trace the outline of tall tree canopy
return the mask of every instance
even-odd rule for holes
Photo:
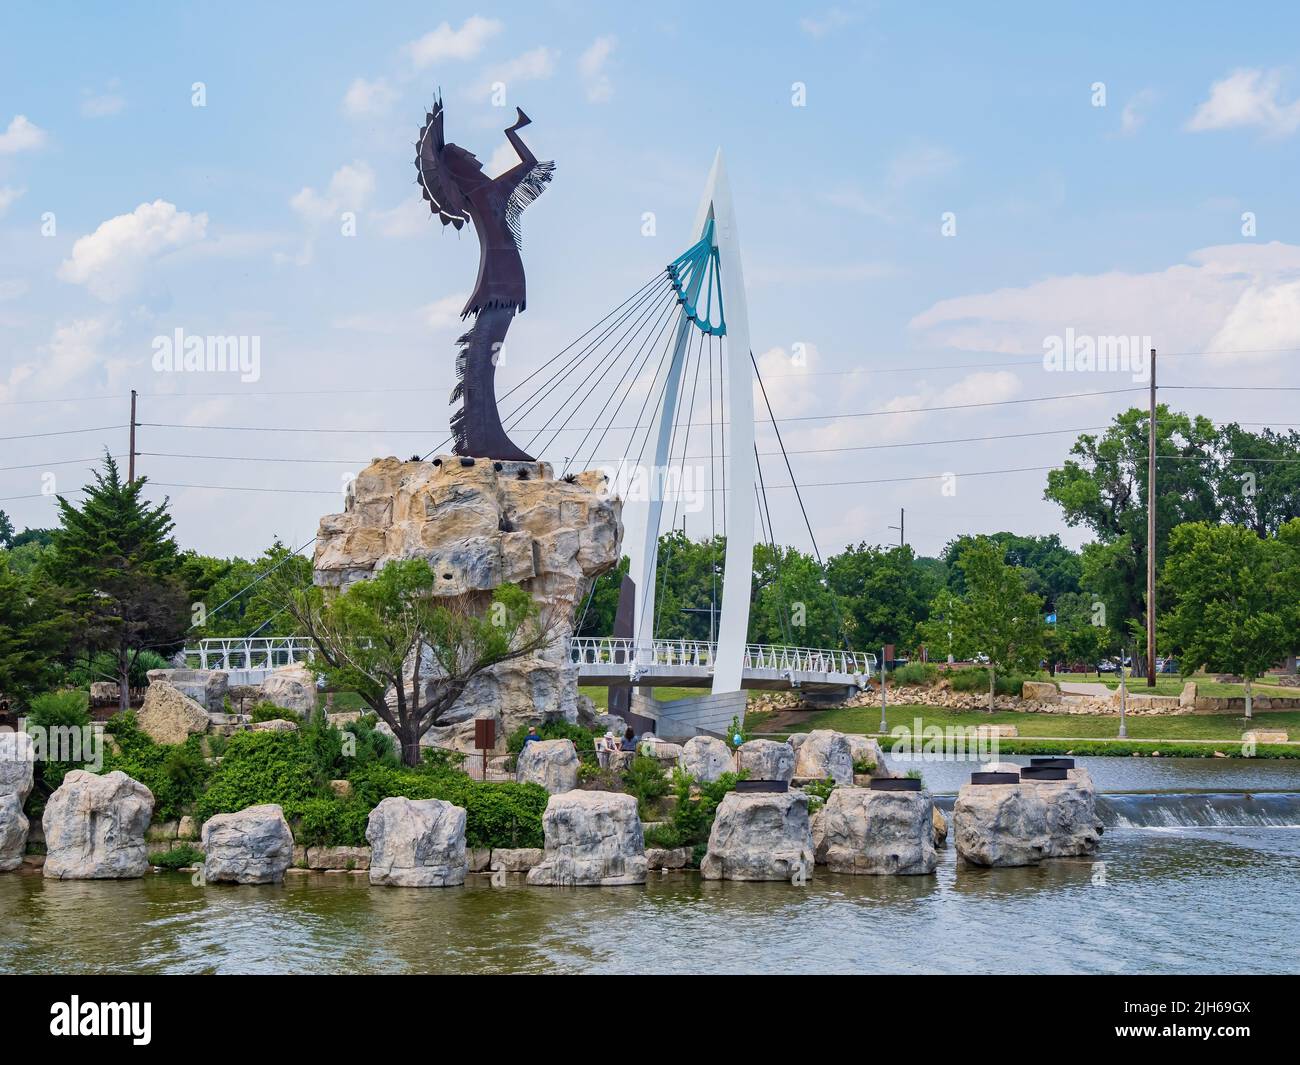
[[[875,650],[889,643],[906,650],[914,648],[919,642],[918,626],[926,617],[930,601],[942,587],[944,568],[930,564],[934,561],[917,559],[910,546],[883,548],[862,543],[830,558],[827,563],[828,583],[844,605],[852,648]]]
[[[80,508],[57,496],[61,523],[53,538],[53,550],[43,563],[50,577],[69,592],[72,611],[78,620],[77,643],[88,659],[101,650],[111,652],[115,663],[114,678],[120,684],[120,708],[129,708],[129,676],[136,659],[144,648],[165,649],[181,641],[190,621],[189,597],[182,577],[183,563],[172,534],[173,523],[167,511],[167,500],[153,506],[141,498],[146,479],[124,482],[112,457],[106,456],[102,471],[96,472]]]

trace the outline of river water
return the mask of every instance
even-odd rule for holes
[[[371,889],[362,875],[291,875],[282,887],[194,886],[187,874],[160,873],[125,882],[49,882],[31,873],[0,875],[0,972],[329,973],[658,972],[1158,972],[1300,972],[1300,770],[1275,774],[1277,764],[1190,760],[1181,767],[1172,759],[1157,768],[1164,794],[1108,796],[1101,805],[1107,828],[1098,858],[1057,860],[1027,869],[987,870],[966,866],[946,847],[936,875],[925,877],[851,877],[817,873],[807,886],[705,882],[695,873],[652,874],[646,887],[554,889],[527,888],[518,877],[501,889],[478,877],[463,889]],[[1132,760],[1087,760],[1095,780],[1112,771],[1125,781],[1152,784]],[[1246,779],[1273,794],[1251,795],[1228,784]]]

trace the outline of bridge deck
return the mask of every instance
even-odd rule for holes
[[[632,682],[639,687],[669,686],[706,688],[712,685],[717,652],[716,643],[685,640],[660,640],[638,646],[630,639],[575,637],[567,640],[567,659],[578,668],[581,684],[604,685]],[[749,644],[745,649],[741,686],[745,689],[786,690],[797,688],[811,691],[863,687],[876,666],[875,656],[861,652]],[[311,661],[312,642],[296,637],[238,639],[206,639],[184,652],[189,667],[230,672],[232,683],[257,684],[274,669],[288,664]]]

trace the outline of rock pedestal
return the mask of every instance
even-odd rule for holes
[[[526,744],[520,752],[517,762],[517,779],[521,782],[533,782],[542,786],[552,795],[576,789],[578,779],[579,759],[574,743],[567,739],[537,740]]]
[[[306,719],[315,711],[317,704],[317,690],[315,674],[300,663],[278,668],[265,677],[259,689],[259,699],[280,708],[295,712]]]
[[[402,797],[388,797],[381,801],[369,815],[366,837],[371,847],[369,878],[370,884],[409,887],[441,887],[463,885],[467,869],[465,841],[466,809],[438,799],[413,800]]]
[[[148,788],[119,771],[98,775],[81,770],[68,771],[61,786],[49,797],[42,820],[47,852],[42,875],[55,879],[89,879],[143,877],[149,866],[145,836],[155,802]]]
[[[151,671],[151,680],[146,692],[144,702],[137,716],[138,726],[157,744],[175,745],[183,743],[192,735],[205,733],[209,729],[210,720],[205,706],[168,680],[153,676],[166,671]],[[190,671],[170,671],[176,673]]]
[[[788,782],[794,777],[795,751],[788,743],[762,739],[745,741],[737,750],[735,760],[737,770],[744,772],[749,780],[776,780]]]
[[[228,688],[229,678],[226,672],[217,670],[187,669],[158,669],[148,671],[147,678],[151,690],[160,681],[165,682],[191,700],[199,704],[205,713],[222,713],[225,709],[224,703]]]
[[[1095,790],[1090,776],[1084,768],[1070,769],[1067,781],[1032,781],[1026,783],[1036,787],[1046,804],[1046,823],[1049,842],[1046,857],[1086,856],[1096,853],[1104,827],[1095,812]]]
[[[928,792],[895,792],[836,787],[817,818],[816,843],[816,861],[837,873],[915,875],[933,873],[938,863],[934,844],[933,802]]]
[[[608,886],[645,883],[648,867],[641,824],[634,797],[626,794],[594,791],[573,791],[552,796],[543,815],[545,848],[542,862],[528,871],[527,884],[540,886],[595,885]]]
[[[830,730],[814,730],[808,733],[796,749],[794,777],[803,780],[823,780],[829,777],[838,784],[851,785],[853,781],[853,760],[852,749],[846,735]]]
[[[262,804],[233,813],[214,815],[202,827],[202,845],[205,855],[203,871],[206,882],[229,882],[243,884],[271,884],[281,882],[293,859],[294,845],[292,833],[279,804]]]
[[[697,736],[687,740],[678,759],[678,765],[683,771],[696,780],[703,783],[713,783],[726,773],[735,771],[735,763],[731,749],[725,742],[714,737]]]
[[[953,813],[953,838],[958,854],[967,861],[980,866],[1020,866],[1037,864],[1050,850],[1046,803],[1038,785],[1030,783],[977,785],[967,784],[960,789]]]
[[[390,560],[421,558],[435,570],[437,595],[462,598],[475,607],[483,607],[497,586],[516,582],[530,594],[556,641],[544,651],[492,667],[474,679],[439,725],[426,734],[426,742],[472,750],[475,717],[494,717],[502,740],[520,725],[543,719],[577,720],[577,668],[565,656],[564,639],[573,633],[575,611],[597,575],[615,566],[620,556],[621,502],[607,493],[605,475],[591,470],[556,482],[550,465],[542,462],[497,462],[443,455],[430,462],[401,462],[393,457],[375,460],[355,479],[342,513],[321,518],[315,555],[315,583],[338,589],[365,577]]]
[[[784,793],[762,792],[729,792],[718,807],[701,870],[704,878],[748,881],[789,880],[797,873],[812,876],[814,856],[806,793],[793,790]]]
[[[28,838],[30,823],[23,807],[33,785],[34,775],[33,746],[30,737],[24,732],[0,733],[0,872],[10,871],[21,866]]]

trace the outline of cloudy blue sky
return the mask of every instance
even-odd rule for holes
[[[216,4],[6,4],[0,23],[0,438],[0,504],[20,527],[53,521],[49,487],[67,492],[84,483],[88,456],[126,453],[127,391],[141,392],[140,421],[140,434],[141,468],[172,501],[181,542],[212,554],[256,553],[275,536],[302,544],[341,502],[340,485],[372,456],[428,451],[445,432],[457,312],[474,279],[476,243],[430,222],[413,186],[412,143],[435,89],[446,98],[449,137],[502,168],[502,130],[514,113],[493,105],[493,83],[534,118],[525,136],[540,157],[557,160],[557,179],[524,219],[530,307],[512,331],[506,385],[617,305],[684,246],[715,147],[724,148],[733,181],[749,293],[752,340],[783,416],[793,458],[823,550],[894,539],[898,507],[907,507],[908,540],[928,554],[962,531],[1059,532],[1078,544],[1042,493],[1043,467],[1061,460],[1076,430],[1101,426],[1140,393],[900,414],[882,413],[1135,387],[1130,373],[1048,372],[1042,362],[1049,336],[1147,336],[1165,353],[1161,383],[1213,386],[1163,397],[1183,410],[1278,425],[1297,420],[1294,393],[1215,391],[1213,385],[1292,383],[1300,341],[1300,251],[1295,202],[1300,120],[1300,16],[1286,4],[998,4],[996,15],[967,4],[496,4]],[[152,341],[175,331],[260,338],[259,379],[155,370]],[[774,511],[778,538],[808,546],[788,490]],[[252,432],[201,426],[300,428],[304,432]],[[974,443],[964,437],[1041,433]]]

